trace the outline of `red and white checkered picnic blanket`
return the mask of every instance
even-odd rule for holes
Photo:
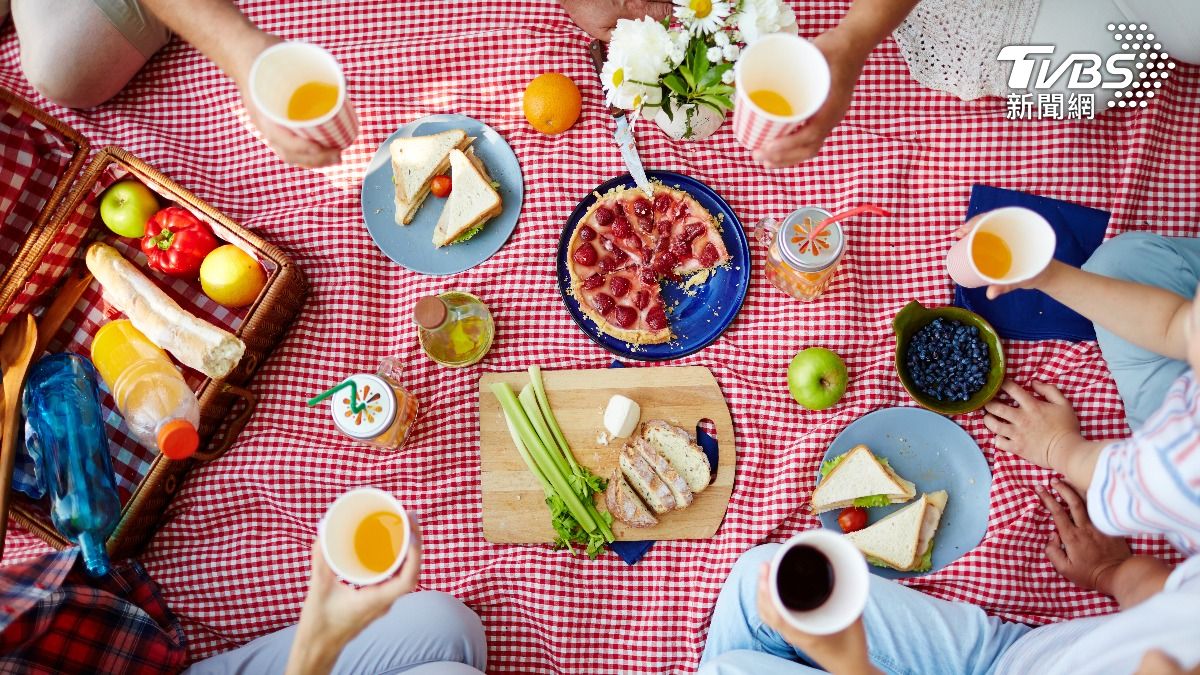
[[[751,163],[726,124],[711,140],[675,144],[644,121],[636,129],[646,167],[679,171],[704,181],[725,197],[747,226],[806,204],[835,210],[870,201],[896,214],[848,223],[849,252],[829,293],[807,305],[781,295],[757,273],[740,316],[716,344],[677,363],[706,365],[716,374],[735,417],[739,454],[735,489],[724,524],[713,540],[661,542],[634,568],[609,555],[592,562],[539,547],[490,545],[481,535],[476,378],[487,370],[606,367],[612,357],[588,341],[562,309],[553,280],[553,255],[560,230],[573,205],[597,184],[624,171],[586,50],[587,40],[555,3],[461,2],[329,3],[246,0],[241,7],[266,30],[323,44],[346,66],[363,133],[339,166],[314,172],[285,166],[254,137],[232,84],[195,49],[173,42],[115,101],[91,112],[56,111],[96,145],[119,143],[292,254],[314,286],[308,305],[254,383],[260,409],[228,456],[191,474],[142,560],[184,622],[193,658],[213,654],[294,622],[305,590],[314,525],[328,504],[347,488],[369,484],[389,490],[420,515],[426,551],[423,586],[456,594],[482,616],[489,634],[490,668],[498,672],[677,672],[695,667],[718,590],[737,556],[751,546],[817,525],[802,509],[818,459],[835,434],[851,421],[879,407],[911,404],[893,373],[890,319],[909,300],[944,305],[952,294],[941,263],[976,181],[1110,209],[1113,231],[1148,230],[1175,235],[1200,235],[1200,68],[1180,67],[1146,110],[1107,112],[1095,121],[1008,121],[997,98],[966,103],[917,85],[890,40],[870,59],[849,114],[818,158],[797,169],[766,172]],[[514,238],[492,260],[450,279],[413,274],[389,263],[364,231],[358,197],[362,171],[378,144],[403,122],[440,112],[463,112],[491,124],[506,137],[523,165],[526,201]],[[1051,524],[1030,489],[1049,474],[994,451],[978,415],[956,419],[979,441],[994,469],[990,526],[984,542],[952,566],[913,584],[938,597],[974,602],[1003,617],[1039,623],[1114,611],[1113,602],[1074,587],[1055,573],[1042,553]],[[421,400],[424,415],[404,452],[392,456],[348,442],[336,433],[325,409],[307,409],[302,401],[349,373],[371,371],[387,355],[407,360],[405,383]],[[1064,388],[1093,439],[1127,434],[1119,399],[1095,343],[1008,343],[1012,376],[1021,382],[1035,376]],[[409,315],[414,298],[452,287],[476,293],[490,305],[498,324],[496,344],[481,365],[459,370],[440,368],[422,356]],[[784,381],[785,365],[798,348],[825,345],[846,357],[853,380],[845,400],[830,412],[806,412],[790,400]],[[555,138],[533,132],[521,115],[520,94],[528,80],[544,71],[562,71],[580,84],[586,107],[576,127]],[[10,30],[0,41],[0,82],[45,105],[20,75],[17,42]],[[812,36],[836,24],[845,2],[797,7],[802,34]],[[39,550],[40,543],[20,531],[10,534],[9,560]],[[1139,551],[1166,555],[1166,545],[1144,541]]]

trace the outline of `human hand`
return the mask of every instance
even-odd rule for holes
[[[257,30],[242,39],[243,44],[233,51],[236,55],[230,73],[238,87],[244,107],[250,120],[259,131],[267,145],[284,161],[299,166],[314,168],[338,164],[341,160],[341,150],[329,148],[298,135],[289,129],[272,121],[255,105],[249,90],[249,73],[255,58],[265,49],[282,41],[279,37]]]
[[[619,19],[640,19],[648,15],[658,21],[672,14],[673,3],[669,0],[561,0],[561,4],[573,21],[577,25],[593,37],[608,42],[611,32]]]
[[[1055,260],[1051,260],[1047,267],[1035,276],[1023,281],[1007,284],[993,284],[988,286],[986,293],[987,299],[994,299],[1013,290],[1022,289],[1036,289],[1044,287],[1061,263]],[[955,240],[959,240],[969,234],[976,226],[981,214],[970,219],[956,230],[952,235]]]
[[[422,560],[420,533],[415,523],[411,531],[412,540],[404,562],[393,577],[376,585],[355,589],[341,582],[325,560],[318,540],[314,542],[312,550],[312,569],[308,592],[302,609],[289,665],[289,672],[325,672],[324,664],[331,666],[342,648],[368,625],[385,614],[398,598],[414,590],[418,582]]]
[[[775,606],[769,589],[770,579],[770,564],[762,564],[757,593],[757,603],[759,615],[764,624],[774,630],[790,644],[799,649],[828,672],[838,675],[853,675],[879,672],[870,662],[864,625],[861,617],[848,627],[839,632],[828,635],[814,635],[799,631],[784,620]]]
[[[1055,479],[1051,484],[1065,502],[1065,507],[1045,487],[1039,486],[1035,490],[1043,505],[1052,516],[1056,531],[1050,536],[1045,553],[1057,571],[1070,581],[1085,589],[1096,590],[1113,595],[1105,582],[1108,574],[1133,555],[1123,538],[1104,535],[1091,523],[1084,500],[1069,483]]]
[[[817,155],[830,132],[843,118],[851,102],[854,90],[869,51],[864,52],[862,43],[858,43],[842,30],[834,28],[815,38],[813,42],[824,55],[830,67],[830,90],[825,102],[819,110],[792,134],[774,139],[754,153],[754,159],[769,168],[779,168],[797,165]]]
[[[1076,441],[1083,441],[1078,418],[1066,397],[1055,386],[1034,380],[1031,384],[1040,399],[1012,380],[1006,379],[1001,388],[1014,402],[1015,406],[994,400],[985,405],[984,425],[996,435],[996,448],[1015,454],[1040,467],[1061,470],[1065,459],[1059,450]]]
[[[1154,649],[1145,653],[1135,675],[1200,675],[1200,663],[1190,670],[1184,670],[1177,661],[1161,650]]]

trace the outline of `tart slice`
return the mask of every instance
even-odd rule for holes
[[[650,266],[661,276],[687,276],[706,269],[711,269],[726,264],[731,258],[722,238],[719,225],[714,217],[692,197],[684,192],[663,186],[658,188],[655,199],[655,227],[657,236]]]
[[[575,286],[574,292],[582,310],[604,332],[617,338],[633,344],[659,344],[671,340],[671,333],[656,276],[646,266],[631,266],[606,274],[594,273]]]

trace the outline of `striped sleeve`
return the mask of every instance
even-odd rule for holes
[[[1088,513],[1100,530],[1112,535],[1163,534],[1175,546],[1189,555],[1200,551],[1200,431],[1194,417],[1200,397],[1192,396],[1196,389],[1193,381],[1171,390],[1162,408],[1130,439],[1109,445],[1101,451],[1088,493]]]

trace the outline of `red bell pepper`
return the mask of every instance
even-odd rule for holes
[[[171,276],[182,278],[195,278],[205,257],[220,244],[209,226],[183,207],[169,206],[155,213],[148,222],[141,246],[151,268]]]

